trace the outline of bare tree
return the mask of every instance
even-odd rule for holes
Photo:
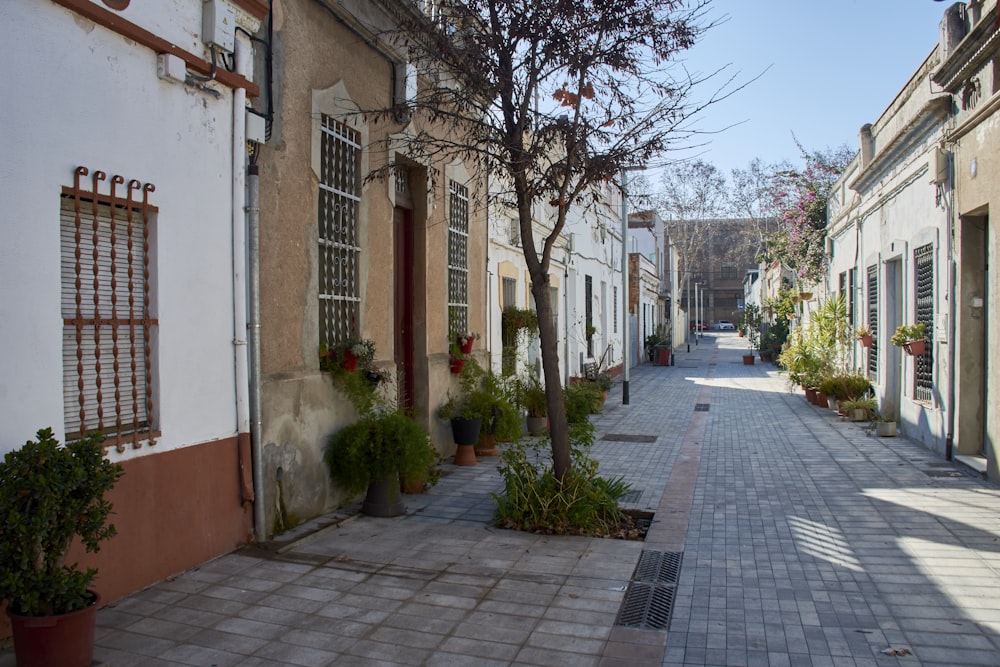
[[[749,230],[756,245],[756,253],[760,254],[764,249],[767,236],[776,228],[779,211],[775,196],[777,174],[789,171],[792,167],[786,162],[775,164],[766,164],[759,158],[755,158],[748,163],[746,169],[731,169],[731,183],[729,197],[730,207],[734,215],[749,221]]]
[[[725,216],[728,209],[728,191],[725,176],[712,164],[699,160],[674,164],[664,170],[661,179],[661,188],[656,200],[670,243],[677,251],[684,283],[681,289],[685,294],[698,267],[706,265],[715,228],[709,221]]]
[[[701,32],[705,0],[423,0],[424,13],[403,21],[395,35],[384,36],[405,52],[420,76],[416,93],[407,103],[417,122],[393,138],[394,146],[418,157],[460,159],[490,174],[491,182],[503,184],[502,199],[517,211],[522,247],[538,315],[543,371],[547,393],[554,472],[561,480],[571,465],[569,437],[558,366],[557,336],[551,315],[549,269],[553,246],[565,226],[568,210],[593,202],[598,187],[617,178],[625,170],[643,165],[694,134],[685,121],[704,107],[725,95],[720,91],[697,103],[691,101],[696,80],[674,62],[675,55],[691,47]],[[533,210],[546,210],[553,226],[537,244],[532,225]],[[386,117],[398,118],[398,109],[384,110]]]

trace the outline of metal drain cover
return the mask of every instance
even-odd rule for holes
[[[630,582],[616,622],[618,626],[641,629],[666,630],[669,625],[674,597],[674,588],[639,582]]]
[[[705,412],[709,411],[709,403],[696,403],[693,411],[700,412]]]
[[[649,435],[627,434],[615,434],[605,434],[601,439],[605,441],[644,443],[653,443],[657,441],[658,436]]]
[[[962,478],[967,476],[960,471],[952,469],[953,470],[945,470],[940,469],[936,470],[923,470],[924,474],[930,477],[937,478]]]
[[[664,584],[676,584],[678,579],[682,556],[682,552],[671,552],[649,551],[644,550],[636,567],[632,580],[637,581]]]
[[[641,555],[628,587],[615,625],[640,629],[666,630],[669,624],[683,552],[644,551]]]

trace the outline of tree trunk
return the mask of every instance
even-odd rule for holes
[[[539,322],[539,334],[543,373],[546,391],[554,474],[561,481],[571,466],[569,439],[569,432],[558,362],[558,336],[554,325],[549,287],[549,278],[547,274],[535,275],[535,271],[531,271],[532,289]]]

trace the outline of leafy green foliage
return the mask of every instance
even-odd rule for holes
[[[598,463],[587,454],[593,437],[593,427],[588,423],[589,429],[578,425],[571,427],[572,465],[561,481],[554,474],[550,460],[545,454],[550,445],[546,440],[517,444],[502,453],[499,469],[504,483],[503,493],[493,495],[496,502],[495,520],[498,525],[512,529],[551,534],[579,534],[608,536],[623,519],[618,503],[631,487],[620,478],[607,479],[598,475]]]
[[[925,339],[925,324],[921,322],[913,325],[899,325],[890,339],[891,343],[896,346],[901,347],[907,343],[912,341]]]
[[[115,526],[107,522],[113,506],[104,497],[122,475],[123,467],[104,458],[101,435],[95,434],[87,438],[60,446],[49,428],[38,430],[36,440],[6,454],[0,468],[0,599],[8,601],[15,612],[27,616],[43,616],[65,613],[85,607],[89,601],[87,589],[97,572],[92,567],[82,571],[76,563],[66,565],[65,558],[74,537],[78,537],[88,552],[99,552],[100,543],[116,534]]]
[[[583,381],[570,384],[564,391],[564,400],[568,422],[570,426],[588,421],[589,415],[600,412],[602,398],[600,389],[595,382]]]
[[[372,481],[384,479],[388,475],[398,472],[411,477],[423,477],[437,460],[437,452],[431,444],[425,428],[399,411],[373,413],[342,429],[330,437],[324,457],[332,480],[350,494],[362,493]]]

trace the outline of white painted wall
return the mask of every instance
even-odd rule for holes
[[[125,452],[124,457],[144,455],[235,434],[231,220],[232,168],[232,91],[215,83],[216,96],[157,78],[156,54],[51,3],[32,0],[11,0],[0,4],[0,40],[5,50],[0,141],[0,196],[5,208],[0,224],[0,302],[4,316],[0,321],[0,452],[19,446],[40,427],[51,425],[62,437],[63,427],[59,221],[60,187],[71,185],[78,164],[156,185],[150,201],[159,207],[152,256],[155,262],[154,287],[159,343],[154,353],[159,374],[156,402],[162,436],[155,447]],[[175,0],[168,3],[133,3],[125,16],[132,21],[169,32],[176,40],[201,33],[201,2]]]

